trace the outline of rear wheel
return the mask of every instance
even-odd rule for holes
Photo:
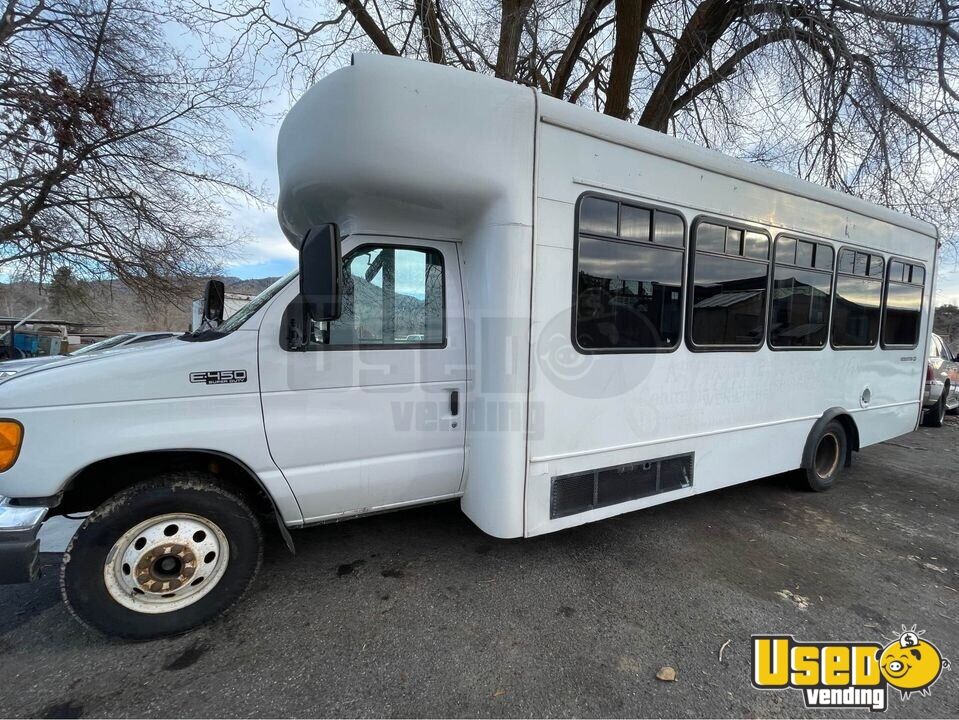
[[[262,560],[262,539],[259,525],[245,501],[213,483],[213,478],[203,473],[171,473],[126,489],[104,503],[86,518],[68,547],[61,568],[61,591],[68,607],[80,621],[108,635],[140,640],[182,633],[218,617],[236,603],[249,588]]]
[[[946,411],[946,403],[948,388],[944,388],[942,393],[936,405],[926,411],[923,417],[923,424],[929,427],[937,428],[942,427]]]
[[[841,474],[847,452],[848,442],[845,430],[841,423],[837,421],[831,421],[822,430],[817,438],[809,467],[805,468],[805,485],[812,491],[821,492],[831,489]]]

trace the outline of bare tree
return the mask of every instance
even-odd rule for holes
[[[183,41],[182,47],[167,39],[184,33],[173,14],[163,14],[148,0],[8,0],[0,26],[0,269],[45,278],[56,267],[69,269],[78,278],[115,278],[153,298],[175,296],[185,278],[211,272],[238,237],[224,230],[222,198],[256,195],[234,165],[223,122],[234,113],[253,113],[257,100],[248,80],[229,59],[211,65]]]
[[[534,86],[542,92],[786,171],[939,223],[950,237],[956,233],[959,196],[959,6],[943,0],[611,0],[307,0],[294,13],[278,0],[182,0],[191,22],[229,38],[231,58],[239,51],[269,61],[296,85],[311,83],[330,68],[346,63],[352,51],[373,51],[453,65]]]

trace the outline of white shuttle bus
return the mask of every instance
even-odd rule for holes
[[[0,382],[0,575],[9,583],[36,577],[38,527],[52,515],[90,511],[62,559],[61,582],[65,602],[80,620],[108,634],[137,639],[182,632],[221,614],[247,591],[261,562],[262,531],[277,531],[293,546],[289,529],[454,498],[485,533],[505,539],[539,535],[794,469],[814,491],[830,489],[856,450],[915,430],[920,418],[935,273],[937,230],[922,221],[478,74],[395,58],[359,56],[311,88],[289,112],[279,136],[279,224],[300,253],[299,271],[282,278],[220,325],[144,351],[68,359]]]

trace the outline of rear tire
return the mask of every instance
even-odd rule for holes
[[[848,441],[844,427],[840,422],[833,420],[826,425],[817,438],[812,455],[810,466],[804,469],[805,487],[812,491],[823,492],[832,488],[840,477],[848,451]]]
[[[144,640],[184,633],[225,613],[247,592],[263,560],[261,527],[244,500],[216,485],[213,476],[197,472],[168,473],[133,486],[107,500],[84,520],[64,554],[60,576],[61,593],[69,610],[81,622],[105,634],[133,640]]]
[[[944,388],[943,392],[935,406],[926,411],[923,417],[923,424],[928,427],[938,428],[942,427],[946,411],[946,400],[948,388]]]

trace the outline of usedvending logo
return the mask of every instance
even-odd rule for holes
[[[927,696],[944,669],[950,669],[950,663],[933,643],[920,637],[926,632],[903,626],[901,634],[884,645],[876,642],[798,642],[792,636],[756,635],[752,637],[752,684],[759,689],[793,689],[801,691],[806,708],[820,709],[867,708],[873,711],[885,711],[888,706],[888,695],[891,690],[898,690],[903,701],[916,692]]]
[[[243,383],[247,382],[247,370],[221,370],[219,371],[205,371],[191,372],[189,378],[191,383],[220,384]]]

